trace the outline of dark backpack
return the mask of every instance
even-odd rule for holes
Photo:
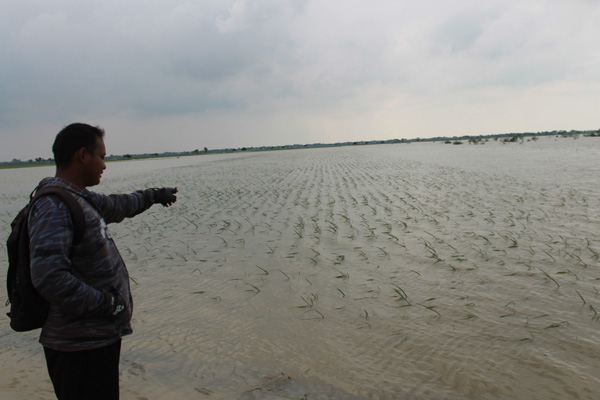
[[[36,200],[45,195],[52,194],[58,196],[65,204],[70,212],[74,230],[73,237],[73,245],[79,244],[85,229],[85,217],[81,207],[73,195],[63,188],[54,186],[41,188],[30,195],[30,202],[18,214],[11,224],[11,232],[7,240],[8,265],[7,282],[8,299],[6,306],[10,305],[10,310],[7,314],[10,318],[10,325],[12,329],[18,332],[28,331],[42,327],[48,315],[50,303],[40,295],[34,287],[31,280],[28,222],[30,210]]]

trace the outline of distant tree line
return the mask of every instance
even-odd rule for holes
[[[600,137],[600,130],[594,131],[579,131],[573,130],[569,131],[563,130],[558,131],[514,133],[475,136],[471,135],[462,136],[404,139],[398,139],[326,143],[298,144],[289,145],[233,148],[214,149],[210,150],[205,146],[202,150],[196,149],[192,151],[135,154],[115,155],[110,155],[105,158],[110,161],[179,156],[184,156],[221,153],[229,153],[253,151],[266,151],[307,148],[333,147],[367,145],[382,144],[390,144],[420,142],[433,142],[442,141],[447,144],[461,145],[465,141],[470,144],[481,144],[490,140],[501,141],[505,143],[523,142],[527,137],[527,140],[537,140],[539,136],[550,136],[554,135],[562,137],[572,137],[576,138],[582,135],[589,137]],[[47,165],[53,164],[54,160],[51,158],[46,159],[40,157],[24,161],[16,158],[9,162],[0,162],[0,166],[10,166]]]

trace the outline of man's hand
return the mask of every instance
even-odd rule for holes
[[[123,298],[115,288],[110,290],[102,290],[103,299],[103,309],[102,314],[105,316],[109,316],[115,319],[115,321],[121,321],[127,317],[127,306]]]
[[[177,197],[174,194],[178,192],[177,188],[170,188],[164,187],[166,188],[159,188],[153,189],[155,197],[155,203],[159,203],[166,207],[170,206],[177,201]]]

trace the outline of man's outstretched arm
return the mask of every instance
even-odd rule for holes
[[[145,211],[154,204],[161,204],[167,207],[173,205],[177,200],[176,193],[178,192],[177,188],[168,188],[154,188],[142,190],[129,194],[120,194],[104,195],[92,192],[91,193],[93,200],[100,210],[106,223],[111,223],[120,222],[125,218],[131,218]]]

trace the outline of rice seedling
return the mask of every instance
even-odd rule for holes
[[[566,255],[577,260],[577,261],[585,267],[587,267],[587,263],[586,263],[577,255],[569,252],[565,252]]]
[[[295,308],[311,308],[315,305],[314,304],[318,299],[318,295],[316,294],[311,294],[307,300],[304,296],[300,296],[303,301],[306,304],[298,306]]]
[[[426,231],[423,232],[429,235],[433,238],[434,238],[437,243],[443,243],[443,240],[442,240],[438,237]]]
[[[249,283],[246,283],[246,285],[250,286],[252,289],[245,290],[248,292],[255,292],[256,294],[260,293],[260,289],[254,285]]]
[[[340,264],[345,260],[345,256],[340,254],[339,256],[338,254],[334,260],[330,260],[336,265],[338,265]]]
[[[568,271],[560,271],[555,273],[558,274],[566,274],[574,276],[576,280],[580,280],[579,279],[578,275],[574,273],[570,270],[566,270]]]
[[[551,258],[553,262],[556,262],[556,259],[550,254],[545,250],[542,250],[543,252]]]
[[[221,231],[221,232],[227,230],[231,224],[230,222],[226,220],[222,220],[223,226],[218,230]]]
[[[600,260],[600,252],[597,251],[591,247],[591,245],[590,240],[586,237],[587,248],[592,254],[594,259],[596,260]]]
[[[429,253],[429,258],[432,258],[436,260],[436,262],[440,262],[444,260],[438,255],[437,250],[434,249],[429,242],[425,241],[424,240],[424,244],[426,248]]]
[[[322,232],[320,227],[317,222],[312,221],[314,222],[312,222],[313,231],[314,233],[312,237],[315,239],[319,239],[321,235]]]
[[[504,238],[507,241],[511,243],[509,247],[507,248],[516,248],[518,247],[518,243],[517,240],[512,237],[507,236],[509,235],[504,235],[500,234],[500,236]]]
[[[530,336],[519,339],[519,342],[525,342],[532,341],[534,340],[534,336],[531,331],[528,331],[529,335]]]
[[[302,238],[304,233],[305,226],[303,218],[301,216],[297,216],[298,221],[294,226],[294,231],[296,235],[300,238]]]
[[[540,271],[548,278],[554,282],[557,286],[557,288],[560,288],[560,284],[553,278],[550,275],[540,268]]]
[[[377,236],[375,233],[375,228],[372,228],[368,223],[363,221],[363,224],[365,227],[369,232],[370,233],[366,235],[367,238],[373,240],[377,238]]]
[[[337,235],[338,233],[338,225],[331,221],[326,221],[329,225],[327,228],[327,230],[331,232],[333,235]]]
[[[507,309],[511,312],[508,314],[504,314],[499,317],[501,318],[511,317],[515,315],[516,315],[515,307],[515,303],[514,302],[510,302],[503,307]],[[511,306],[512,304],[512,307],[508,307]]]
[[[255,265],[255,267],[261,270],[264,275],[269,275],[269,272],[265,269],[257,265]]]
[[[277,270],[286,277],[286,280],[290,280],[290,279],[289,275],[284,272],[280,270]]]
[[[294,229],[294,233],[299,237],[297,238],[303,238],[303,230],[301,230],[295,227]]]
[[[435,311],[436,306],[427,306],[423,304],[417,303],[417,305],[419,305],[430,311],[431,311],[438,315],[438,318],[442,316],[441,315],[436,309]]]
[[[459,262],[463,262],[468,260],[467,259],[464,254],[455,254],[451,256],[451,257]]]
[[[568,321],[560,321],[562,322],[552,324],[544,328],[544,329],[548,329],[557,328],[563,326],[563,325],[568,326],[570,326],[569,325]]]
[[[265,377],[266,382],[258,386],[244,391],[244,393],[251,393],[257,391],[263,391],[276,393],[275,394],[279,397],[284,395],[281,392],[280,386],[286,382],[292,379],[291,377],[282,372],[280,375],[273,377]],[[212,394],[212,391],[207,391],[210,393],[202,393],[208,395]],[[308,394],[303,395],[307,400]],[[298,400],[303,400],[302,398]]]
[[[349,218],[347,214],[347,210],[345,208],[344,210],[344,214],[336,214],[340,217],[345,221],[350,228],[352,228],[353,227],[351,219]]]
[[[304,320],[324,319],[325,319],[325,315],[323,315],[320,311],[315,308],[311,308],[305,312],[308,313],[315,313],[319,315],[309,318],[304,318]]]
[[[594,317],[591,319],[594,319],[598,321],[600,320],[600,317],[598,313],[591,303],[589,306],[591,311],[594,313]]]
[[[393,290],[398,301],[405,303],[406,304],[401,305],[402,307],[411,306],[411,304],[406,293],[405,292],[401,287],[396,284],[393,284]]]
[[[561,238],[561,239],[565,247],[565,248],[569,247],[568,239],[561,235],[558,236]]]
[[[327,204],[329,207],[333,207],[335,205],[336,201],[334,197],[329,196],[329,200]]]
[[[364,261],[368,260],[368,258],[365,252],[360,248],[355,248],[357,251],[362,260]]]
[[[345,273],[334,268],[333,268],[338,274],[338,275],[334,277],[337,279],[341,279],[345,280],[349,279],[349,274],[347,273]]]
[[[381,247],[377,247],[381,252],[384,258],[388,259],[389,260],[391,258],[389,253],[383,248]]]
[[[350,240],[354,240],[356,238],[356,234],[359,232],[355,229],[353,227],[349,234],[348,234],[344,237]]]
[[[174,251],[176,255],[183,259],[184,262],[187,262],[188,260],[184,255],[176,251]]]

